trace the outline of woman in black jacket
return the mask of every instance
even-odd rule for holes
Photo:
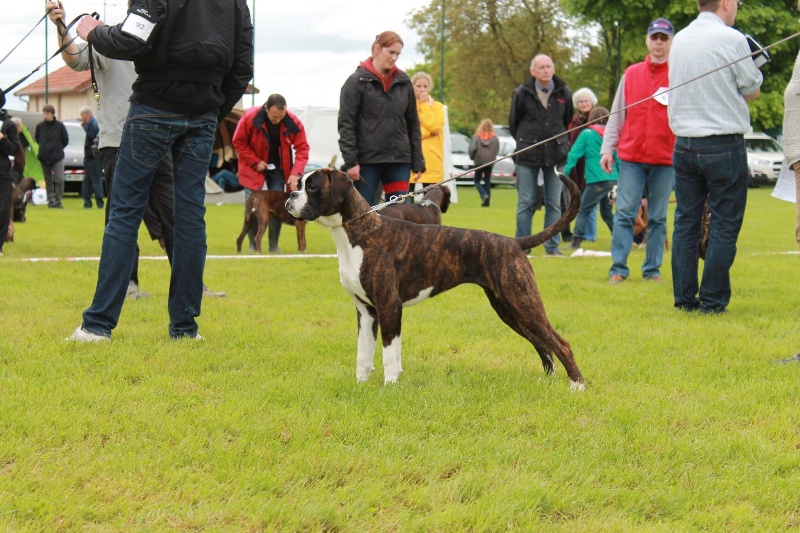
[[[396,67],[395,63],[403,48],[403,41],[396,33],[387,31],[377,36],[373,44],[371,57],[361,63],[354,73],[347,79],[341,90],[338,120],[339,144],[344,161],[344,169],[355,183],[357,189],[372,206],[378,203],[377,192],[381,183],[388,199],[391,195],[407,193],[410,172],[417,173],[417,178],[426,170],[421,145],[421,136],[415,96],[411,82],[406,73]]]

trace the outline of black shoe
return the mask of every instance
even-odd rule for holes
[[[570,245],[570,248],[575,249],[577,249],[576,250],[581,248],[582,239],[576,236],[572,236],[572,241]]]
[[[486,197],[482,199],[481,207],[489,207],[490,203],[490,198],[488,197]]]

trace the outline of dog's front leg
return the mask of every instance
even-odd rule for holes
[[[362,383],[367,381],[370,375],[374,370],[374,355],[376,346],[377,328],[378,326],[377,315],[374,308],[365,305],[359,302],[356,302],[358,325],[358,344],[356,378],[358,383]]]
[[[401,357],[401,333],[402,305],[398,304],[382,308],[379,317],[383,347],[383,359],[385,384],[392,383],[396,383],[399,376],[402,372]]]

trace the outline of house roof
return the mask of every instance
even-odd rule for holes
[[[91,75],[90,71],[73,71],[69,66],[65,66],[53,72],[49,73],[49,81],[48,92],[52,94],[69,93],[79,93],[91,88]],[[14,92],[15,96],[25,96],[45,94],[45,78],[43,77],[16,92]],[[259,94],[260,90],[248,84],[244,94]]]
[[[91,87],[91,75],[89,71],[83,71],[77,72],[66,66],[48,74],[48,92],[52,94],[67,93],[79,93]],[[45,77],[42,78],[19,90],[14,93],[17,96],[25,96],[43,94],[45,93]]]

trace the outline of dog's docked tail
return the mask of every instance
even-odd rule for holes
[[[570,190],[570,203],[566,210],[558,220],[552,225],[537,234],[525,237],[521,237],[516,239],[520,246],[524,250],[528,250],[542,244],[565,229],[572,220],[575,219],[579,211],[581,202],[580,191],[576,184],[567,176],[560,172],[556,172],[562,183]]]

